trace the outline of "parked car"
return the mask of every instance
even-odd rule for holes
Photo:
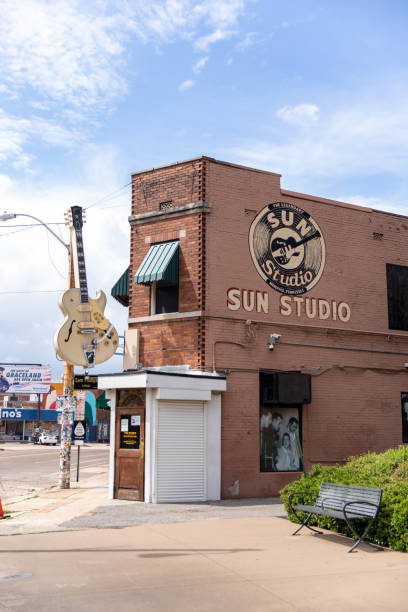
[[[38,441],[38,443],[42,445],[46,444],[55,445],[58,443],[58,436],[55,434],[43,431],[39,436]]]

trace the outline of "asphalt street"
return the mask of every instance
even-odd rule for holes
[[[52,487],[58,484],[59,465],[59,446],[43,446],[30,444],[26,445],[8,443],[0,446],[0,496],[3,503],[30,494],[35,494],[44,489]],[[80,449],[79,479],[84,480],[108,470],[109,450],[108,445],[94,445],[90,446],[84,445]],[[71,459],[71,481],[76,479],[77,469],[78,447],[72,446]]]

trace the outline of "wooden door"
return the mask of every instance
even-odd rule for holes
[[[115,433],[116,448],[115,457],[115,498],[139,501],[144,501],[144,439],[145,417],[144,391],[133,390],[125,396],[122,391],[118,392]]]

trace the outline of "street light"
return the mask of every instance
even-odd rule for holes
[[[65,243],[49,226],[36,217],[28,214],[18,213],[7,213],[6,211],[2,214],[0,214],[0,221],[7,221],[15,218],[18,216],[22,216],[32,218],[45,227],[48,231],[52,233],[57,240],[69,251],[69,244]]]
[[[71,444],[71,426],[72,410],[74,409],[75,399],[73,396],[73,382],[74,368],[72,364],[65,362],[64,371],[64,394],[69,396],[62,406],[61,441],[59,473],[59,488],[70,488],[70,466]],[[0,221],[7,221],[15,218],[19,216],[29,217],[45,227],[68,251],[69,283],[69,288],[75,287],[72,270],[72,251],[70,245],[66,243],[46,224],[38,218],[32,215],[21,213],[8,213],[5,211],[0,217]]]

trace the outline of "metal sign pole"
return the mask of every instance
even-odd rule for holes
[[[79,475],[80,457],[80,445],[78,445],[77,448],[78,448],[77,459],[77,469],[76,482],[80,481],[79,480]]]

